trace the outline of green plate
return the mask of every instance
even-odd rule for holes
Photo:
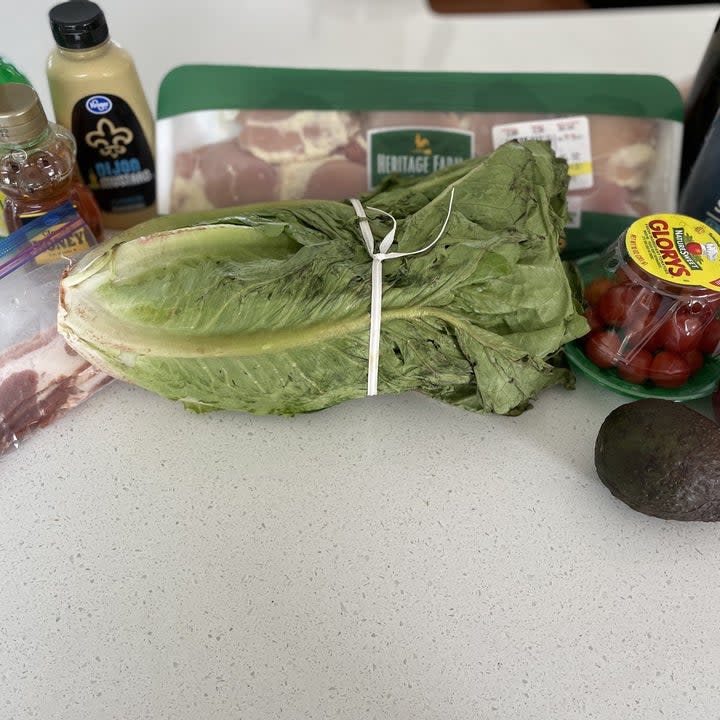
[[[619,377],[615,369],[603,369],[598,367],[587,358],[583,351],[581,341],[574,341],[564,346],[567,359],[574,370],[587,376],[597,383],[625,396],[637,398],[660,398],[679,402],[703,398],[709,396],[717,389],[720,378],[720,358],[705,358],[705,365],[698,371],[681,387],[674,389],[661,388],[650,385],[643,385],[628,382]],[[592,268],[597,266],[597,258],[589,258],[585,262],[580,261],[575,264],[584,282],[592,280]]]
[[[623,395],[636,398],[658,398],[679,401],[685,401],[707,397],[712,394],[717,387],[720,379],[720,360],[716,358],[706,359],[703,367],[689,378],[688,382],[680,388],[672,389],[661,388],[627,382],[620,378],[614,369],[602,369],[598,367],[587,358],[578,342],[573,342],[566,345],[564,349],[570,365],[576,372],[580,372],[600,384]]]

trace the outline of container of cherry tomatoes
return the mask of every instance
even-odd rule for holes
[[[712,228],[690,217],[674,214],[656,214],[637,219],[603,255],[579,261],[578,265],[583,281],[584,310],[590,329],[587,335],[566,347],[566,354],[573,367],[613,390],[629,396],[688,400],[709,395],[717,388],[720,377],[720,236]]]

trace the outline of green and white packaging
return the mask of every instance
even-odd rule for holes
[[[320,70],[234,66],[188,65],[173,69],[162,81],[158,101],[157,152],[158,207],[161,214],[266,201],[306,198],[343,199],[362,194],[391,175],[419,176],[473,156],[484,156],[506,141],[527,138],[546,139],[568,163],[569,181],[565,258],[578,258],[607,247],[634,218],[653,212],[675,210],[681,147],[683,107],[679,90],[668,80],[659,76],[591,74],[522,74]]]

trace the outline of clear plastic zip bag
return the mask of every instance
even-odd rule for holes
[[[110,377],[92,366],[68,347],[56,330],[56,321],[60,280],[67,267],[71,257],[76,257],[97,243],[91,231],[69,202],[32,221],[7,237],[0,239],[0,454],[17,446],[22,438],[36,428],[46,426],[85,400],[110,381]]]

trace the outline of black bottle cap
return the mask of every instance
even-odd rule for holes
[[[56,42],[60,47],[70,49],[87,49],[103,43],[109,36],[107,25],[104,14],[100,7],[96,4],[87,0],[72,0],[55,6],[49,11],[50,24],[53,36]]]

